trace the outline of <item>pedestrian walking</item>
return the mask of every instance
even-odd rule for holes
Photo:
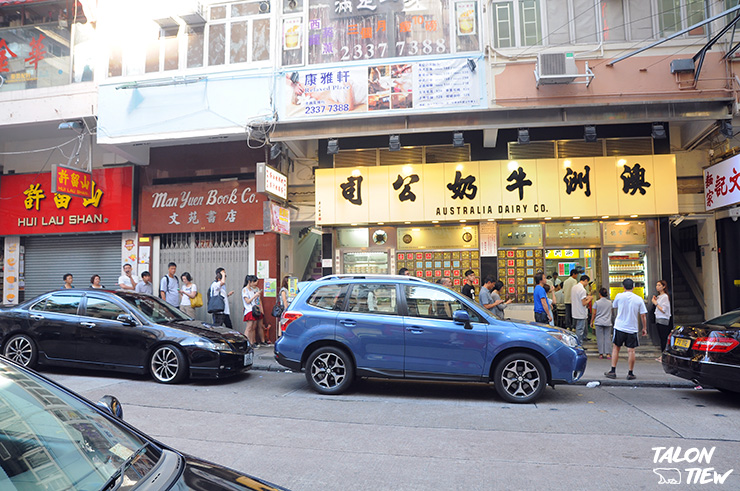
[[[126,263],[123,267],[123,274],[119,277],[118,281],[118,285],[120,289],[130,291],[134,291],[137,284],[141,281],[139,277],[132,273],[132,264]]]
[[[633,293],[634,283],[632,279],[628,278],[623,281],[624,292],[617,294],[611,306],[617,309],[617,314],[614,324],[611,368],[610,372],[605,372],[605,376],[612,379],[616,378],[616,368],[621,346],[626,346],[628,350],[628,370],[627,380],[632,380],[636,378],[633,372],[635,363],[635,349],[639,345],[638,332],[640,319],[643,327],[642,336],[647,337],[647,309],[642,298]]]
[[[137,283],[135,288],[135,292],[149,295],[153,295],[153,285],[151,281],[151,274],[148,270],[141,273],[141,281]]]
[[[611,358],[612,320],[612,303],[608,296],[608,289],[601,287],[599,291],[600,298],[592,305],[592,328],[595,332],[597,343],[597,347],[600,359],[607,359]]]
[[[544,324],[548,324],[553,317],[547,298],[547,295],[544,286],[546,283],[546,279],[542,272],[535,274],[534,280],[536,285],[534,289],[534,312],[535,322]]]
[[[225,269],[221,267],[216,269],[215,280],[211,285],[209,289],[209,297],[222,296],[224,303],[224,310],[220,312],[212,312],[213,324],[217,326],[224,326],[230,329],[233,329],[232,321],[230,317],[230,309],[228,299],[235,292],[233,291],[227,292],[225,285],[227,274]]]
[[[585,287],[589,284],[590,278],[586,275],[582,275],[577,283],[571,289],[571,309],[573,321],[575,326],[576,334],[579,343],[582,347],[587,337],[588,315],[588,308],[587,306],[593,297],[587,294]]]
[[[651,301],[655,308],[655,319],[660,341],[661,352],[665,350],[667,342],[671,329],[671,316],[672,316],[670,300],[667,290],[667,282],[661,279],[656,283],[657,295],[653,295]]]
[[[188,271],[180,275],[184,285],[180,289],[181,297],[180,306],[180,310],[192,318],[195,318],[195,310],[192,306],[192,299],[196,297],[198,290],[196,284],[192,282],[192,276]]]
[[[542,286],[545,290],[547,300],[550,310],[552,317],[547,324],[554,327],[555,311],[553,307],[554,303],[554,297],[551,291],[551,285],[546,281],[545,285]]]
[[[180,287],[178,278],[176,276],[176,271],[177,265],[173,262],[168,263],[168,273],[164,275],[160,282],[160,298],[165,301],[170,305],[176,308],[178,308],[180,304],[180,296],[179,291]]]
[[[101,283],[101,278],[99,275],[95,274],[91,276],[90,281],[90,288],[97,289],[101,289],[106,288]]]
[[[475,275],[473,270],[468,270],[464,272],[464,279],[465,283],[461,291],[462,294],[468,297],[472,300],[475,300]]]
[[[260,316],[254,307],[258,307],[261,290],[257,286],[257,277],[253,275],[246,275],[244,281],[242,292],[242,296],[244,311],[244,317],[243,319],[246,324],[245,330],[245,334],[251,344],[258,348],[257,337],[257,327]]]
[[[565,309],[565,328],[572,330],[575,328],[572,316],[572,310],[571,297],[572,289],[578,281],[577,279],[579,272],[578,268],[575,268],[570,271],[570,275],[563,283],[563,293]]]
[[[73,276],[71,273],[67,273],[63,275],[63,284],[62,289],[72,289],[74,288],[73,281]]]

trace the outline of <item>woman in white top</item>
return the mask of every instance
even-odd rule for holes
[[[612,347],[612,304],[609,299],[607,289],[602,287],[599,290],[600,299],[592,304],[592,328],[596,334],[598,351],[600,359],[610,359]]]
[[[659,280],[656,285],[658,295],[653,295],[652,302],[655,307],[655,317],[659,336],[661,344],[661,351],[665,350],[668,336],[670,332],[671,307],[669,297],[667,293],[667,282],[664,280]]]
[[[184,272],[181,277],[183,285],[180,289],[181,296],[180,307],[179,305],[180,310],[192,318],[195,318],[195,309],[191,306],[191,301],[196,295],[198,290],[196,284],[192,282],[192,277],[189,272]]]
[[[251,344],[256,346],[256,329],[259,319],[253,315],[253,308],[259,304],[259,299],[261,291],[256,285],[258,280],[256,276],[252,275],[247,275],[244,281],[244,285],[242,291],[242,295],[244,310],[244,320],[246,324],[245,333],[250,343]]]

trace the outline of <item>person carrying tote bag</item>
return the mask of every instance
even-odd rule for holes
[[[661,345],[661,352],[665,350],[668,337],[671,330],[671,310],[670,299],[667,293],[667,282],[664,280],[659,280],[656,285],[658,295],[653,295],[651,302],[655,308],[655,320]]]

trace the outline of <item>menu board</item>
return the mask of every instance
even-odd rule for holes
[[[410,251],[398,252],[396,256],[396,263],[397,269],[404,268],[408,269],[411,276],[422,278],[433,283],[446,276],[452,280],[452,290],[460,292],[463,285],[464,272],[471,269],[476,276],[475,285],[480,285],[480,259],[478,251],[458,251],[424,250],[422,251]]]
[[[504,291],[501,296],[511,299],[518,303],[534,303],[535,274],[544,271],[543,249],[521,249],[515,250],[499,249],[498,264],[498,279],[504,283]]]

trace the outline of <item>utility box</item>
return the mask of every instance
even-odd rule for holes
[[[670,68],[672,74],[679,73],[691,73],[695,71],[694,59],[688,58],[690,59],[676,59],[671,61]]]

